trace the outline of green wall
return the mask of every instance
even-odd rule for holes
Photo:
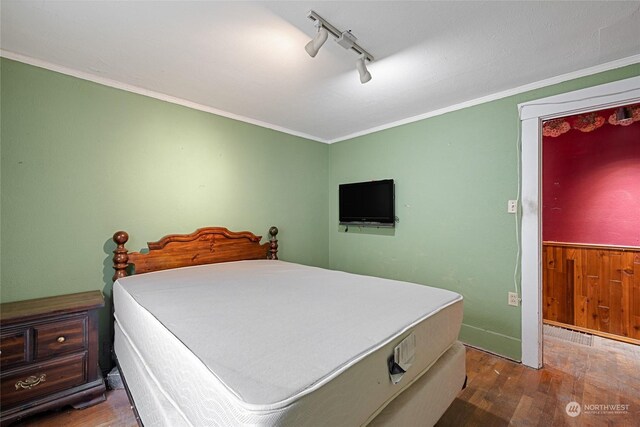
[[[0,63],[1,116],[0,209],[0,298],[3,302],[98,289],[110,297],[112,233],[122,228],[132,235],[128,248],[138,251],[147,242],[170,232],[189,232],[204,225],[223,225],[234,230],[244,229],[265,234],[271,224],[279,226],[282,260],[410,281],[455,290],[465,296],[465,316],[461,340],[516,359],[520,359],[520,309],[506,305],[506,293],[512,290],[516,251],[514,216],[506,213],[506,201],[516,197],[516,145],[518,130],[516,103],[638,75],[639,64],[506,98],[342,142],[330,146],[104,86],[5,59]],[[337,187],[340,183],[385,178],[396,179],[396,209],[400,221],[394,230],[338,227],[337,215]],[[108,349],[108,308],[102,311],[102,349]],[[103,367],[109,358],[103,353]]]
[[[220,225],[235,230],[249,230],[266,236],[270,225],[280,226],[281,259],[318,266],[328,267],[327,204],[328,145],[323,144],[93,83],[2,58],[0,65],[1,87],[1,234],[2,258],[0,299],[4,302],[98,289],[110,296],[112,270],[113,232],[122,229],[130,233],[129,249],[138,251],[150,241],[172,232],[190,232],[201,226]],[[102,314],[102,340],[108,339],[108,312],[106,308]]]
[[[465,299],[465,314],[461,341],[519,360],[521,355],[521,308],[507,305],[507,293],[514,290],[514,271],[517,251],[514,215],[506,212],[507,200],[517,198],[517,157],[516,148],[519,130],[517,103],[634,76],[640,75],[640,64],[575,80],[483,104],[334,144],[330,148],[329,193],[329,245],[330,267],[334,269],[404,280],[448,289],[461,293]],[[338,226],[337,207],[339,183],[394,178],[396,185],[396,214],[400,220],[394,230],[350,227],[348,231]]]

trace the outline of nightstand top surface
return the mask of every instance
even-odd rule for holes
[[[0,304],[0,322],[4,326],[14,323],[35,319],[45,315],[57,315],[84,311],[104,307],[104,299],[100,290],[86,292],[19,301]]]

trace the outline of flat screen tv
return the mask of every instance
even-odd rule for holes
[[[339,220],[340,224],[349,225],[364,225],[393,227],[395,223],[394,194],[394,182],[391,178],[384,180],[343,184],[339,185]]]

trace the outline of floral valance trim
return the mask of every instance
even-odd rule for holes
[[[568,117],[549,120],[543,123],[543,136],[552,137],[557,137],[567,132],[572,129],[576,129],[582,132],[591,132],[601,127],[607,123],[613,125],[628,126],[635,122],[640,121],[640,103],[634,105],[626,106],[625,117],[618,117],[618,108],[589,113]]]

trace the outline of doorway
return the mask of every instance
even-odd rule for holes
[[[640,77],[631,78],[559,95],[520,104],[518,106],[521,123],[521,209],[522,213],[521,232],[521,252],[522,332],[522,363],[527,366],[538,368],[542,367],[542,252],[541,213],[541,181],[542,121],[559,117],[640,102]]]
[[[542,303],[545,337],[549,325],[586,333],[633,344],[640,344],[640,103],[621,106],[547,120],[542,125]]]

